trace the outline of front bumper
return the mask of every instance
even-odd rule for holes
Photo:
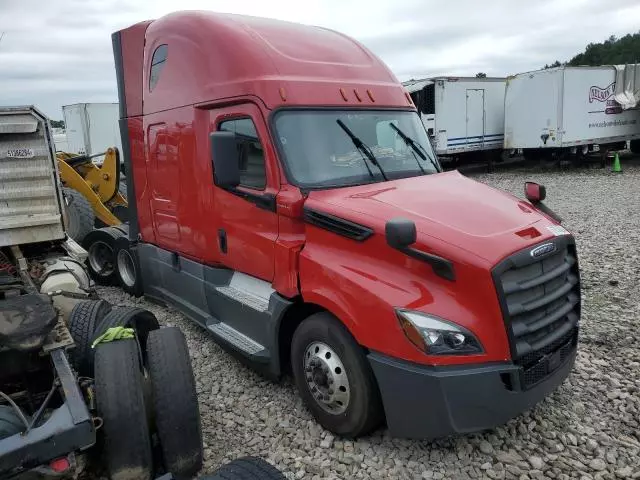
[[[431,439],[458,433],[467,433],[496,427],[530,408],[558,387],[568,376],[574,364],[576,353],[575,347],[561,364],[543,380],[528,390],[518,390],[521,367],[511,364],[494,364],[466,366],[433,367],[418,365],[389,357],[378,353],[370,353],[368,357],[380,389],[388,426],[392,436],[408,438]]]
[[[19,433],[0,440],[0,478],[29,475],[33,470],[48,464],[51,460],[66,456],[70,453],[83,450],[93,445],[96,440],[96,433],[91,416],[85,404],[83,396],[77,385],[76,380],[63,350],[59,349],[51,352],[51,359],[61,384],[61,390],[64,394],[64,403],[52,412],[48,419],[41,425],[35,427],[25,434]]]

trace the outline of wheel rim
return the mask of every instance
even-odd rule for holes
[[[123,249],[118,252],[117,257],[117,264],[119,273],[122,281],[126,286],[131,287],[135,286],[136,279],[135,266],[133,260],[129,251]]]
[[[91,269],[98,275],[102,277],[108,277],[114,273],[114,252],[112,246],[103,241],[97,241],[92,243],[89,249],[88,258]]]
[[[343,414],[348,407],[350,398],[350,388],[346,370],[340,358],[331,347],[321,342],[315,342],[306,347],[303,364],[305,378],[309,389],[319,406],[331,414]]]

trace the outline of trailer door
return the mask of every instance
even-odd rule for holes
[[[484,101],[484,89],[466,89],[466,139],[468,144],[481,148],[484,142],[485,128]]]
[[[75,104],[77,105],[63,106],[63,113],[67,138],[67,143],[68,153],[83,154],[87,154],[86,145],[88,140],[86,136],[84,104]]]

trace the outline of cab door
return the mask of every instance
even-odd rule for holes
[[[211,131],[228,131],[236,133],[237,156],[226,160],[232,162],[238,162],[240,169],[240,185],[233,189],[223,189],[214,185],[214,202],[217,220],[217,245],[221,264],[239,272],[270,282],[274,276],[274,253],[278,232],[278,219],[276,213],[276,195],[279,190],[279,176],[275,153],[269,138],[265,121],[259,109],[253,104],[248,103],[211,111]]]
[[[172,251],[181,251],[180,225],[178,213],[180,194],[180,172],[176,139],[170,135],[165,123],[156,123],[148,126],[147,133],[147,172],[150,188],[150,196],[149,200],[155,237],[159,246]]]

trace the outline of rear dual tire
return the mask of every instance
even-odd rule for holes
[[[92,278],[98,283],[104,285],[116,285],[118,281],[116,263],[116,241],[123,238],[126,239],[127,235],[126,229],[122,226],[108,227],[94,230],[87,234],[82,243],[83,246],[88,253],[87,263],[87,268]]]
[[[294,333],[291,348],[291,359],[294,378],[301,397],[316,420],[325,428],[339,435],[347,437],[357,437],[370,432],[381,424],[383,417],[383,409],[376,381],[363,350],[340,321],[328,313],[322,312],[310,316],[301,323]]]
[[[128,238],[118,238],[115,243],[115,260],[117,280],[123,290],[127,293],[133,296],[138,297],[142,296],[143,292],[142,280],[140,266],[137,251],[131,244]]]

